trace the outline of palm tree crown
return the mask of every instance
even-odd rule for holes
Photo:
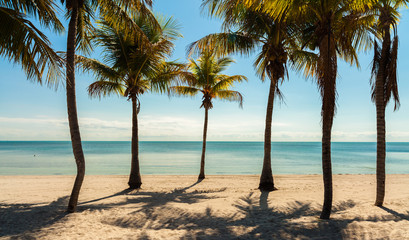
[[[104,50],[104,61],[110,65],[107,65],[96,60],[79,57],[79,62],[86,71],[92,71],[98,80],[89,86],[88,90],[91,96],[104,96],[112,94],[118,94],[130,98],[133,96],[139,96],[147,91],[166,91],[168,82],[163,80],[170,80],[172,76],[176,76],[178,70],[183,65],[164,61],[171,53],[174,46],[173,40],[180,35],[177,31],[178,26],[175,20],[171,18],[159,18],[159,22],[162,28],[159,31],[142,18],[139,14],[135,14],[133,21],[144,32],[143,43],[138,40],[140,32],[137,31],[124,34],[109,23],[103,20],[99,23],[101,28],[96,31],[95,40]]]
[[[214,53],[207,51],[200,56],[200,58],[196,61],[190,58],[188,66],[191,72],[185,72],[181,78],[187,83],[187,86],[172,86],[169,91],[175,95],[184,95],[193,96],[199,93],[203,94],[201,107],[208,109],[214,108],[213,107],[212,99],[218,99],[230,101],[235,101],[239,103],[240,107],[242,107],[243,99],[242,95],[237,91],[230,90],[234,83],[235,82],[241,82],[248,79],[244,76],[240,75],[229,76],[221,73],[223,71],[232,63],[235,61],[228,57],[220,58],[216,58]]]
[[[371,83],[372,87],[372,101],[376,103],[376,79],[380,72],[380,68],[385,60],[385,69],[382,69],[383,78],[384,94],[385,94],[384,99],[385,107],[393,97],[395,105],[394,110],[398,109],[400,105],[397,81],[397,65],[398,43],[397,26],[400,17],[399,8],[407,5],[408,1],[406,0],[381,0],[376,3],[372,9],[377,17],[376,23],[374,26],[374,31],[376,39],[374,41],[374,54]],[[391,30],[393,33],[393,38],[391,43]]]

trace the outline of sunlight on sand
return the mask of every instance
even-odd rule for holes
[[[258,184],[258,176],[210,176],[201,182],[196,182],[196,176],[143,176],[142,190],[136,191],[126,190],[127,176],[87,176],[81,193],[78,213],[67,215],[65,211],[73,179],[73,176],[0,176],[0,238],[73,239],[106,239],[110,238],[123,239],[252,239],[256,238],[267,239],[308,239],[312,238],[325,239],[409,239],[409,177],[405,175],[388,175],[386,202],[384,209],[373,206],[375,191],[375,175],[334,175],[334,200],[333,213],[330,221],[319,220],[322,200],[322,175],[289,175],[275,177],[278,191],[260,193],[256,188]]]

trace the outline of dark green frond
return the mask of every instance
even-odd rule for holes
[[[90,96],[91,97],[99,97],[99,98],[108,96],[114,94],[116,94],[120,96],[124,96],[125,94],[125,87],[119,82],[107,81],[102,80],[92,83],[87,89]]]
[[[397,110],[400,106],[400,103],[398,90],[397,73],[397,66],[398,44],[398,36],[395,36],[393,40],[392,47],[390,55],[390,59],[389,63],[387,67],[387,71],[386,92],[386,96],[385,100],[387,104],[391,98],[392,97],[393,97],[395,105],[393,110]]]
[[[307,51],[294,49],[291,54],[291,56],[290,63],[291,61],[291,66],[296,72],[304,71],[304,76],[307,77],[315,77],[316,73],[317,66],[316,66],[318,59],[318,55],[315,53]]]
[[[77,30],[76,43],[77,49],[81,52],[85,54],[88,54],[93,50],[91,42],[92,35],[95,31],[95,27],[93,26],[94,16],[94,9],[93,9],[87,4],[83,4],[82,8],[78,13]]]
[[[3,56],[13,62],[20,64],[27,75],[28,79],[35,80],[42,83],[43,74],[47,73],[46,78],[46,83],[50,86],[58,87],[58,80],[62,73],[61,71],[62,61],[50,46],[51,44],[46,36],[39,30],[21,13],[11,9],[0,7],[0,56]]]
[[[99,60],[92,59],[82,56],[77,55],[76,58],[76,66],[80,69],[86,72],[93,74],[98,81],[116,81],[122,77],[118,72],[106,65],[98,61]]]
[[[39,20],[41,25],[54,30],[56,32],[60,33],[64,31],[64,28],[57,16],[59,9],[54,0],[38,0],[34,1],[18,0],[4,0],[0,2],[0,7],[12,10],[21,13],[24,17],[29,16],[33,17]]]
[[[374,103],[376,102],[376,90],[375,90],[377,75],[378,75],[381,57],[381,49],[377,41],[375,39],[374,42],[374,57],[372,61],[371,77],[370,81],[372,90],[371,98]]]
[[[181,82],[181,74],[185,69],[186,65],[174,62],[162,62],[159,67],[155,70],[154,74],[151,79],[151,85],[150,90],[154,92],[158,92],[162,93],[170,91],[169,90],[169,86],[172,84],[177,84]]]
[[[259,40],[251,36],[244,33],[234,32],[229,32],[227,33],[222,33],[212,34],[208,35],[197,41],[192,43],[186,48],[188,55],[200,55],[200,53],[208,49],[213,50],[217,56],[225,56],[234,53],[238,53],[242,55],[247,56],[254,52],[256,47],[259,45]]]

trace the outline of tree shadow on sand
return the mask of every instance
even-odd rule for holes
[[[136,204],[141,205],[145,209],[149,209],[165,205],[169,203],[186,203],[191,204],[196,203],[203,200],[218,198],[218,196],[213,196],[212,193],[218,193],[222,192],[226,190],[226,188],[219,188],[204,190],[196,190],[189,192],[186,191],[195,186],[201,182],[199,179],[198,181],[189,186],[181,188],[176,188],[171,191],[167,192],[162,192],[144,191],[143,189],[137,190],[131,190],[127,189],[117,193],[104,197],[80,203],[78,210],[81,211],[91,209],[100,209],[117,207],[132,206],[132,204]],[[121,201],[110,203],[98,203],[98,201],[110,198],[117,197],[122,196],[126,198]]]
[[[187,193],[185,192],[181,192],[176,189],[169,192],[153,192],[143,191],[131,193],[127,194],[125,200],[114,203],[100,204],[83,205],[78,209],[81,211],[91,209],[100,209],[118,207],[125,207],[129,205],[135,204],[142,205],[142,209],[151,209],[156,207],[163,206],[169,203],[184,203],[191,204],[196,203],[203,200],[207,200],[211,199],[218,198],[217,196],[211,196],[208,194],[222,192],[226,189],[205,190],[201,191],[195,191]]]
[[[17,235],[26,232],[30,232],[42,229],[52,225],[61,220],[67,215],[66,210],[68,201],[68,197],[62,197],[47,205],[41,204],[6,204],[0,203],[0,237]],[[22,238],[20,236],[15,238]]]
[[[108,199],[119,196],[124,195],[126,195],[133,191],[134,190],[127,188],[129,189],[125,189],[121,191],[111,195],[99,198],[87,201],[78,203],[79,206],[100,201],[103,200]]]
[[[123,217],[108,217],[102,220],[102,223],[124,228],[134,228],[142,231],[167,229],[172,230],[182,230],[187,232],[180,239],[349,239],[353,238],[357,239],[377,237],[358,223],[365,221],[374,222],[391,221],[383,217],[332,219],[328,221],[319,219],[320,208],[312,207],[310,203],[294,201],[283,207],[270,207],[268,197],[269,193],[265,192],[258,197],[253,193],[240,198],[234,206],[238,212],[226,216],[226,214],[221,215],[208,206],[204,212],[194,212],[176,207],[168,206],[144,207]],[[333,206],[333,214],[347,210],[356,206],[354,201],[344,201]],[[149,239],[149,235],[144,235],[144,239]]]
[[[132,237],[140,239],[149,239],[155,231],[166,230],[174,231],[174,236],[178,236],[182,239],[365,239],[380,238],[375,229],[367,229],[368,223],[390,223],[400,221],[405,222],[409,221],[409,213],[399,213],[389,208],[384,207],[385,215],[362,217],[354,215],[348,215],[347,210],[355,207],[356,203],[352,200],[336,203],[333,207],[333,218],[327,222],[318,218],[320,211],[319,205],[309,202],[294,201],[278,206],[268,192],[262,192],[258,194],[252,192],[238,199],[233,205],[234,211],[215,210],[210,206],[204,209],[196,208],[192,204],[223,197],[222,193],[225,189],[191,190],[197,183],[167,192],[139,191],[132,191],[126,190],[104,197],[82,202],[78,209],[79,215],[86,210],[88,215],[98,211],[97,222],[106,225],[108,230],[111,226],[126,228],[133,231]],[[6,237],[19,239],[23,238],[28,239],[40,236],[42,231],[64,225],[69,218],[65,212],[68,198],[64,197],[47,205],[41,204],[0,204],[0,237]],[[113,208],[127,208],[123,211],[118,211],[114,214],[110,211],[99,211]],[[104,202],[107,198],[117,198],[112,201]],[[401,239],[405,231],[395,237]],[[387,227],[382,227],[381,231],[389,231]],[[388,232],[380,235],[388,237]],[[183,203],[182,207],[177,207],[179,203]],[[81,221],[74,223],[81,225]]]
[[[22,238],[30,239],[35,237],[38,232],[50,227],[58,222],[66,221],[66,209],[68,202],[68,195],[48,204],[12,204],[0,203],[0,237],[8,237],[17,239]],[[194,203],[202,200],[215,198],[209,194],[223,191],[226,189],[219,189],[198,191],[198,190],[188,193],[186,191],[200,183],[202,181],[197,181],[189,186],[182,188],[176,188],[172,191],[168,192],[156,192],[134,191],[127,189],[111,195],[79,203],[77,210],[78,214],[85,211],[97,211],[105,209],[131,205],[134,203],[142,204],[144,208],[154,208],[172,202]],[[97,203],[100,201],[120,196],[125,196],[124,200],[117,202],[105,204]],[[142,234],[140,239],[148,239],[148,237]]]
[[[78,205],[80,206],[88,204],[97,202],[103,200],[109,199],[115,197],[123,195],[129,195],[129,194],[137,192],[137,193],[141,192],[144,193],[143,191],[139,190],[135,190],[128,188],[121,191],[111,195],[95,199],[83,202],[80,202]],[[198,180],[194,183],[189,186],[182,188],[178,188],[174,189],[173,193],[183,193],[187,191],[189,189],[195,186],[201,182],[202,182],[202,179]]]
[[[383,206],[379,207],[379,208],[387,212],[388,213],[389,213],[396,218],[409,221],[409,213],[407,210],[406,214],[403,214],[389,208],[384,206]]]

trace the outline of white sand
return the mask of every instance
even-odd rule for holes
[[[373,206],[375,194],[375,175],[334,175],[334,198],[333,213],[330,221],[324,221],[319,219],[323,195],[322,177],[318,175],[274,176],[279,191],[261,194],[257,189],[259,176],[211,176],[196,185],[196,176],[143,176],[143,188],[139,191],[125,192],[127,176],[87,176],[81,192],[78,213],[65,215],[66,206],[73,182],[74,176],[0,176],[0,239],[167,239],[364,239],[409,239],[409,175],[388,175],[385,208],[380,208]]]

